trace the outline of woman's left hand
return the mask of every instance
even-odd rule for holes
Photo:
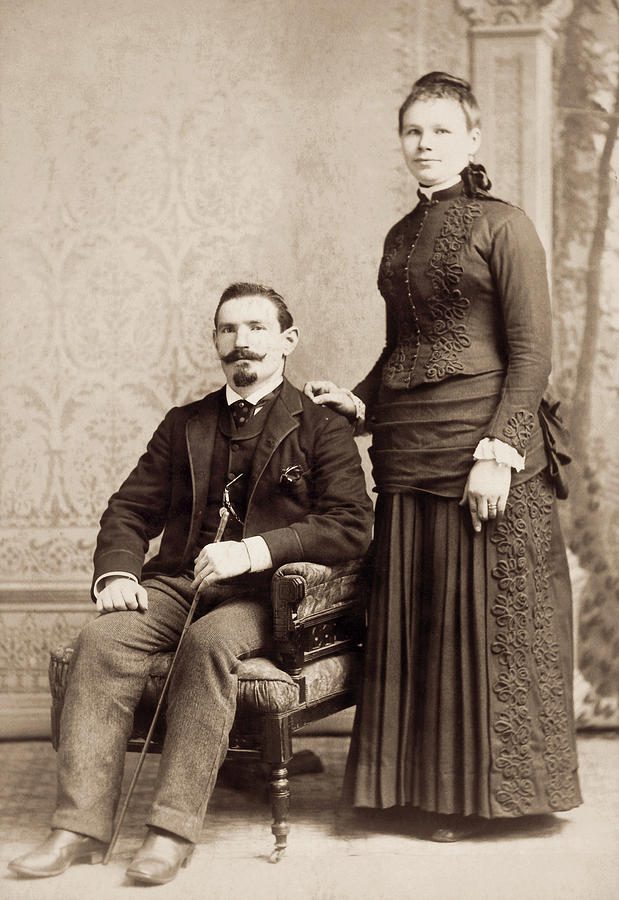
[[[480,532],[484,521],[496,518],[504,513],[509,493],[511,481],[511,466],[491,460],[477,460],[473,465],[469,473],[460,504],[462,506],[468,503],[474,530]]]

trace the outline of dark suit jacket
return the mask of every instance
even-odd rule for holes
[[[314,404],[286,379],[272,406],[255,452],[250,479],[244,537],[262,535],[269,547],[275,568],[286,562],[306,561],[330,564],[361,556],[370,544],[372,509],[351,428],[342,416]],[[141,578],[158,574],[176,575],[193,566],[193,552],[207,503],[212,451],[222,389],[190,404],[172,409],[157,428],[138,464],[109,502],[102,518],[95,552],[93,585],[105,572],[124,571]],[[281,484],[281,475],[288,466],[300,466],[305,475],[294,485]],[[159,553],[144,566],[149,540],[163,532]]]

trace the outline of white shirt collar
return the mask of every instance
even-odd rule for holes
[[[226,402],[229,405],[238,400],[245,399],[249,403],[256,404],[268,394],[277,388],[283,381],[283,376],[281,372],[272,376],[269,380],[265,382],[255,391],[250,394],[245,398],[243,398],[228,384],[226,384]]]
[[[460,175],[458,175],[442,183],[430,186],[419,185],[419,191],[430,200],[434,192],[444,190],[459,183],[461,179]]]

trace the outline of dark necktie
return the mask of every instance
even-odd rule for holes
[[[232,403],[229,407],[232,418],[236,428],[241,428],[248,420],[252,413],[254,404],[242,399]]]

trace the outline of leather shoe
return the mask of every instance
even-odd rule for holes
[[[166,884],[175,878],[181,866],[187,867],[195,848],[194,844],[172,833],[149,829],[147,837],[126,871],[127,876],[136,880],[150,884]]]
[[[62,829],[53,829],[41,845],[28,853],[8,863],[8,868],[13,872],[20,875],[30,877],[49,877],[59,875],[75,862],[81,861],[88,862],[92,864],[102,862],[105,846],[102,842],[89,836]]]
[[[432,841],[445,843],[450,842],[455,842],[476,836],[481,833],[488,827],[489,820],[476,816],[445,815],[442,818],[444,822],[431,833],[430,838]]]

